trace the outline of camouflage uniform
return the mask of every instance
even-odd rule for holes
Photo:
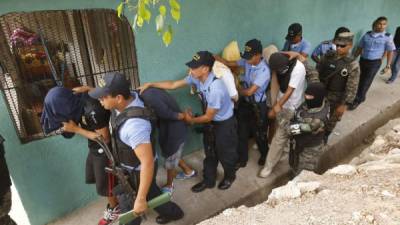
[[[341,63],[345,64],[345,68],[348,74],[346,84],[343,91],[335,91],[329,90],[329,86],[327,89],[328,93],[327,96],[330,106],[330,118],[328,123],[326,126],[326,131],[329,135],[335,127],[337,122],[341,120],[341,117],[337,116],[335,112],[337,107],[341,105],[347,104],[351,104],[354,100],[356,95],[359,81],[360,74],[360,70],[358,61],[351,59],[347,57],[343,58],[338,58],[335,56],[326,55],[326,56],[322,58],[320,65],[323,67],[324,63],[328,63],[327,57],[336,57],[335,61],[342,61]],[[318,71],[310,66],[306,66],[307,76],[308,80],[312,82],[316,82],[320,81],[320,78],[325,75],[328,76],[328,74],[321,74],[325,71]],[[327,81],[321,80],[326,86],[328,86]],[[339,74],[341,71],[338,71]]]
[[[9,173],[5,159],[4,152],[4,148],[3,143],[4,139],[0,136],[0,189],[0,224],[3,225],[16,225],[16,224],[11,218],[8,214],[9,214],[11,207],[11,192],[10,188],[11,182],[9,175]]]
[[[291,136],[291,146],[289,158],[289,163],[293,171],[297,175],[303,170],[307,170],[316,172],[318,165],[319,160],[325,149],[325,145],[323,140],[323,136],[326,128],[326,124],[328,120],[329,108],[329,104],[326,99],[321,107],[317,108],[308,109],[306,104],[301,105],[297,111],[292,124],[302,124],[302,126],[306,125],[310,130],[307,132],[302,131],[301,134]],[[291,133],[290,131],[287,132]]]

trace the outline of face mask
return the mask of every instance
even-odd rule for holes
[[[285,66],[285,67],[279,70],[277,70],[278,75],[279,74],[283,74],[287,73],[288,69],[289,71],[289,66]]]
[[[313,108],[317,108],[321,107],[323,102],[323,98],[315,98],[315,97],[312,99],[306,99],[305,101],[307,105],[307,106],[309,109]]]

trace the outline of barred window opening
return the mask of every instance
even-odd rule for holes
[[[10,13],[0,16],[0,85],[7,108],[21,142],[24,143],[45,137],[40,125],[40,118],[42,111],[44,98],[48,90],[57,85],[62,85],[68,88],[84,85],[96,86],[98,78],[108,72],[118,71],[124,74],[130,80],[132,89],[139,86],[139,80],[134,36],[131,26],[125,17],[119,18],[114,10],[108,9],[91,9],[87,10],[64,10],[25,12]]]

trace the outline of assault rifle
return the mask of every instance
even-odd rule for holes
[[[109,173],[111,173],[116,176],[123,189],[124,193],[128,194],[132,194],[132,196],[136,197],[136,190],[134,189],[129,181],[129,177],[126,173],[127,169],[123,168],[119,163],[120,162],[115,161],[114,157],[111,151],[108,146],[104,141],[101,135],[100,137],[96,138],[95,140],[100,146],[104,151],[107,157],[110,161],[110,167],[106,167],[105,170]],[[165,193],[153,199],[148,202],[148,208],[152,209],[168,202],[171,198],[170,194]],[[137,214],[132,210],[120,215],[118,219],[111,224],[118,222],[119,225],[126,224],[130,222],[141,215]],[[135,184],[137,188],[139,184]],[[133,197],[132,201],[135,200]]]

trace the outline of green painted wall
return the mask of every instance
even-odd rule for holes
[[[373,19],[381,15],[389,17],[389,31],[393,31],[395,27],[400,25],[400,16],[398,12],[400,0],[285,0],[182,0],[182,19],[175,29],[175,39],[169,47],[165,48],[154,31],[154,24],[146,27],[136,34],[136,42],[141,82],[158,80],[183,78],[186,70],[184,64],[192,55],[195,51],[206,49],[216,52],[220,51],[228,42],[234,39],[239,41],[241,47],[247,39],[260,38],[264,44],[274,43],[282,47],[288,25],[293,22],[299,22],[303,24],[305,37],[315,46],[321,41],[331,38],[336,28],[340,26],[347,26],[359,36],[370,28]],[[19,142],[2,97],[0,103],[0,132],[6,139],[7,158],[12,175],[32,225],[40,225],[48,222],[86,204],[97,197],[93,186],[84,185],[84,161],[87,153],[86,142],[83,138],[77,137],[71,140],[65,140],[60,137],[53,137],[23,145]],[[101,0],[82,1],[78,0],[61,1],[41,0],[2,0],[0,4],[0,14],[15,11],[25,11],[59,9],[98,8],[115,8],[119,1]],[[183,107],[198,104],[187,94],[187,90],[173,92]],[[199,136],[192,135],[189,141],[188,150],[198,149],[200,145]]]

